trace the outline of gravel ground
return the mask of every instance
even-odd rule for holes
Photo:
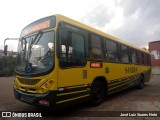
[[[47,119],[56,119],[67,120],[65,119],[71,120],[69,119],[78,120],[91,120],[89,119],[96,120],[102,119],[106,120],[106,114],[110,114],[105,111],[112,111],[110,112],[114,114],[117,112],[122,111],[128,111],[128,113],[133,113],[131,112],[136,111],[136,113],[143,111],[150,111],[154,113],[154,111],[159,111],[160,114],[160,75],[154,75],[150,82],[146,84],[145,85],[144,89],[140,89],[132,88],[107,96],[106,100],[100,105],[96,107],[90,107],[87,102],[85,103],[81,103],[79,104],[63,110],[55,114],[53,112],[47,111],[40,111],[48,116]],[[15,99],[13,95],[13,83],[14,77],[1,77],[0,80],[0,86],[1,90],[0,95],[0,111],[18,111],[24,112],[26,111],[37,112],[40,110],[39,109],[35,107],[21,102]],[[126,120],[130,119],[135,120],[149,120],[151,119],[156,120],[160,119],[160,117],[107,117],[107,120],[112,120],[110,119],[119,120]],[[7,119],[5,118],[0,118],[1,119]],[[25,119],[23,118],[18,118],[20,119]],[[38,119],[42,119],[40,118],[35,118]],[[27,119],[29,118],[24,118]]]

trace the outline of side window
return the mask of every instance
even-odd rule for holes
[[[144,52],[144,56],[143,54],[144,58],[143,56],[144,65],[147,65],[147,61],[148,63],[147,58],[147,56]]]
[[[81,66],[85,65],[85,48],[84,37],[81,35],[77,33],[70,31],[66,29],[62,29],[61,32],[60,39],[61,37],[60,56],[60,66],[63,67],[77,66]]]
[[[138,64],[143,64],[143,56],[141,52],[139,51],[137,51]]]
[[[136,51],[137,50],[131,49],[131,60],[133,64],[137,64],[137,58]]]
[[[111,40],[107,40],[109,39],[105,40],[106,42],[105,41],[106,45],[106,49],[105,47],[106,50],[105,57],[107,61],[111,61],[116,62],[118,61],[117,50],[117,46],[116,42],[115,42]]]
[[[124,63],[129,63],[129,48],[127,46],[123,45],[121,45],[121,61]]]
[[[60,52],[61,50],[60,57],[63,58],[65,59],[63,60],[67,60],[69,57],[68,53],[69,55],[69,51],[68,52],[67,47],[69,49],[69,46],[67,44],[68,38],[69,40],[69,35],[67,30],[62,30],[61,33],[61,37],[60,35],[61,39],[61,48]]]
[[[91,34],[89,48],[89,58],[91,59],[102,60],[103,58],[103,51],[102,42],[102,38],[100,38],[100,37],[93,34]]]
[[[149,55],[147,55],[147,65],[151,65],[151,56]]]
[[[84,44],[84,37],[81,35],[74,33],[72,33],[72,38],[71,36],[72,44],[71,50],[72,52],[72,59],[79,59],[80,61],[80,59],[84,60],[85,59],[85,55],[84,52],[85,54],[84,47],[85,49]]]

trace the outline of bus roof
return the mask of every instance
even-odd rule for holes
[[[149,54],[149,51],[139,48],[126,42],[115,37],[105,33],[101,31],[96,29],[84,24],[72,19],[62,15],[58,14],[55,15],[58,21],[63,21],[75,26],[79,27],[80,28],[94,33],[99,35],[113,40],[120,43],[128,46],[132,48],[134,48],[141,51]]]

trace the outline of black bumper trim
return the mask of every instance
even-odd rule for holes
[[[39,100],[48,100],[49,101],[49,105],[51,106],[55,105],[56,102],[55,97],[56,99],[55,95],[56,97],[56,92],[54,91],[49,91],[48,93],[42,94],[38,94],[26,93],[16,89],[14,89],[14,94],[15,98],[21,101],[32,105],[39,106]]]

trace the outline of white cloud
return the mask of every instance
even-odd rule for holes
[[[117,29],[123,25],[124,24],[123,19],[124,21],[123,13],[123,9],[119,7],[115,8],[114,9],[114,16],[111,21],[112,22],[108,23],[105,27],[107,32],[108,31],[110,31],[108,32],[113,31]]]

